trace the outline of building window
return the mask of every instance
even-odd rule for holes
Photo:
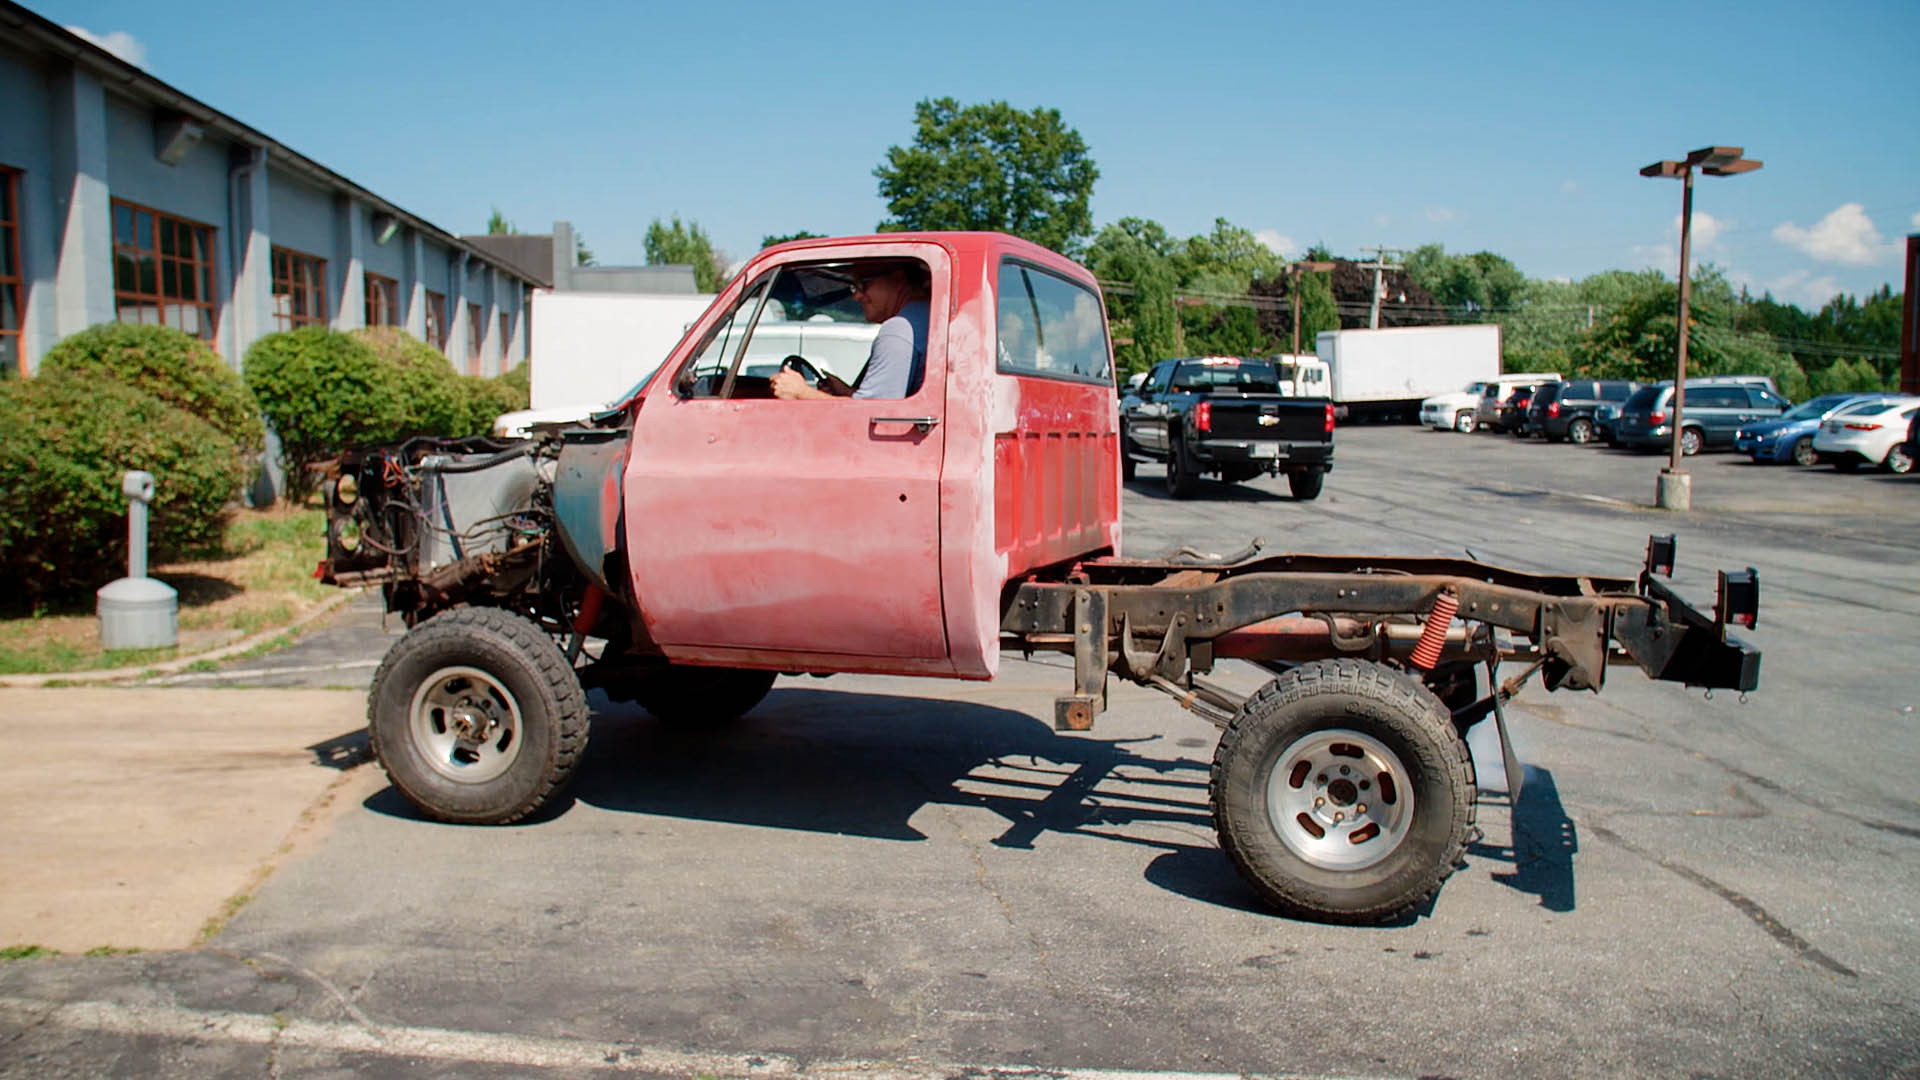
[[[425,340],[444,353],[446,347],[447,331],[445,315],[446,311],[446,296],[428,290],[425,294]]]
[[[174,327],[207,341],[215,337],[214,268],[213,228],[117,199],[112,200],[116,318],[122,322]]]
[[[500,338],[501,372],[507,371],[510,366],[509,359],[510,344],[512,335],[511,326],[511,314],[502,311],[499,315]]]
[[[288,330],[307,325],[324,325],[327,319],[326,290],[326,260],[277,246],[271,249],[273,306],[276,330]]]
[[[21,345],[23,282],[19,250],[19,171],[0,165],[0,379],[26,373],[24,353]]]
[[[467,357],[469,374],[480,374],[484,326],[482,309],[479,304],[470,302],[467,306]]]
[[[397,282],[393,279],[369,272],[364,274],[365,290],[365,326],[399,326]]]

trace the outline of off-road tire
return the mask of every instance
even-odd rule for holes
[[[675,665],[649,674],[634,687],[634,700],[658,719],[675,724],[716,724],[735,720],[759,704],[771,689],[777,673],[763,670]]]
[[[1591,420],[1581,417],[1577,417],[1568,424],[1567,438],[1569,442],[1579,445],[1584,445],[1593,441],[1594,437],[1594,426]]]
[[[1790,459],[1794,464],[1804,467],[1811,467],[1817,465],[1820,459],[1818,453],[1813,446],[1813,436],[1805,435],[1796,440],[1790,451]]]
[[[1311,501],[1319,496],[1324,485],[1325,472],[1317,470],[1292,472],[1288,474],[1289,489],[1294,499],[1298,501]]]
[[[1169,495],[1175,499],[1188,499],[1198,490],[1199,477],[1193,460],[1185,445],[1184,437],[1177,432],[1169,432],[1169,446],[1166,465],[1166,484]]]
[[[462,824],[504,824],[517,821],[541,808],[565,788],[586,746],[590,713],[576,672],[550,637],[526,618],[499,609],[470,607],[446,611],[415,626],[390,649],[374,676],[368,709],[369,735],[374,753],[396,789],[429,817]],[[503,722],[483,753],[494,757],[470,763],[461,760],[462,750],[444,754],[447,695],[482,698]],[[482,765],[480,779],[457,778],[462,768]]]
[[[1460,862],[1475,819],[1476,778],[1471,757],[1445,706],[1414,677],[1368,661],[1340,659],[1305,663],[1270,682],[1247,701],[1222,735],[1212,768],[1210,792],[1219,843],[1237,870],[1266,902],[1285,915],[1330,922],[1368,924],[1390,920],[1430,899]],[[1295,843],[1323,844],[1293,818],[1275,826],[1275,803],[1325,786],[1316,774],[1331,771],[1323,764],[1311,764],[1304,778],[1275,775],[1282,759],[1302,746],[1329,741],[1333,756],[1323,760],[1356,762],[1354,781],[1381,774],[1365,771],[1372,758],[1348,755],[1367,744],[1390,753],[1401,777],[1389,799],[1385,780],[1357,795],[1387,804],[1412,800],[1398,824],[1361,840],[1362,844],[1398,839],[1383,851],[1357,857],[1374,860],[1351,868],[1324,865],[1298,852],[1280,832],[1285,828]],[[1324,834],[1343,843],[1366,832],[1367,826],[1342,834],[1337,825]],[[1328,787],[1330,806],[1355,793],[1353,782],[1344,791]],[[1392,814],[1393,805],[1375,806],[1371,823]]]

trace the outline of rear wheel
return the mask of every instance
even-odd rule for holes
[[[491,608],[458,608],[418,624],[393,646],[377,671],[369,699],[369,732],[373,750],[395,787],[426,814],[444,821],[472,824],[502,824],[519,820],[543,806],[565,787],[587,742],[589,713],[576,672],[547,634],[521,616]]]
[[[1474,819],[1476,787],[1471,758],[1444,705],[1413,677],[1371,662],[1344,659],[1303,664],[1269,683],[1245,704],[1224,734],[1216,752],[1210,788],[1219,841],[1232,862],[1263,899],[1284,914],[1343,923],[1370,923],[1390,919],[1432,897],[1460,860]]]
[[[1592,441],[1594,437],[1594,428],[1591,421],[1583,417],[1577,417],[1569,423],[1567,437],[1570,442],[1583,445]]]
[[[1198,486],[1198,476],[1195,470],[1195,464],[1185,446],[1183,437],[1176,433],[1170,433],[1166,469],[1166,485],[1170,496],[1178,500],[1192,497]]]
[[[1883,467],[1890,472],[1900,475],[1904,475],[1912,471],[1915,462],[1902,444],[1895,444],[1889,451],[1883,463]]]
[[[1791,460],[1796,464],[1803,467],[1810,467],[1816,465],[1819,460],[1819,456],[1813,445],[1812,435],[1800,437],[1793,445],[1790,452]]]
[[[1680,443],[1681,451],[1684,456],[1691,456],[1699,453],[1703,445],[1703,436],[1699,429],[1691,427],[1683,428]]]
[[[1319,471],[1289,472],[1288,479],[1291,493],[1296,500],[1309,501],[1318,497],[1323,487],[1325,473]]]
[[[1476,424],[1475,414],[1469,411],[1461,411],[1456,414],[1453,424],[1453,429],[1462,434],[1470,434],[1475,430]]]

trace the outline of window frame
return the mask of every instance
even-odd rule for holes
[[[444,353],[447,345],[448,329],[446,318],[447,298],[445,294],[425,289],[424,327],[425,340]]]
[[[512,313],[503,310],[498,312],[498,318],[501,340],[500,344],[501,370],[503,374],[508,368],[508,360],[512,330]]]
[[[125,309],[139,310],[150,305],[158,313],[157,325],[172,326],[167,320],[168,306],[191,307],[203,311],[195,337],[208,342],[217,341],[219,309],[214,296],[220,283],[216,227],[115,196],[110,199],[110,223],[115,321],[143,324],[141,320],[127,320],[122,314]],[[181,265],[192,268],[197,283],[204,271],[204,298],[191,300],[165,294],[168,264],[173,262],[176,283]],[[196,245],[192,258],[165,254],[162,237],[167,226],[185,229]],[[138,292],[140,259],[148,254],[154,259],[156,293]],[[134,215],[133,243],[123,244],[117,225],[118,211],[123,208]],[[152,216],[153,248],[138,247],[140,213]],[[133,290],[122,289],[118,263],[124,254],[133,259]]]
[[[1112,387],[1116,385],[1116,366],[1113,359],[1111,334],[1102,297],[1099,292],[1074,279],[1032,260],[1004,254],[1000,259],[994,280],[995,309],[994,326],[995,371],[999,374],[1020,377],[1040,378],[1069,383]],[[1028,272],[1042,274],[1090,297],[1101,314],[1100,332],[1107,370],[1104,375],[1085,375],[1071,372],[1045,371],[1009,362],[1008,355],[1000,347],[999,308],[1002,301],[1000,285],[1001,278],[1009,266],[1017,266]]]
[[[296,290],[305,291],[310,310],[317,307],[318,314],[297,314],[291,310],[292,304],[290,299],[288,313],[274,312],[276,330],[290,330],[309,325],[327,325],[329,317],[327,309],[327,259],[277,244],[270,247],[271,293],[274,297],[296,295]],[[309,273],[309,280],[302,282],[293,273],[296,262]],[[282,275],[283,261],[287,272]]]
[[[24,316],[24,269],[21,263],[19,236],[22,216],[20,206],[20,180],[25,171],[0,164],[0,245],[4,245],[5,262],[0,264],[0,291],[11,292],[15,326],[9,327],[0,321],[0,339],[11,339],[14,362],[10,370],[0,373],[0,378],[11,374],[28,375],[23,336]],[[12,274],[5,273],[4,266],[12,266]]]
[[[398,280],[363,269],[363,326],[400,326]]]
[[[467,329],[467,356],[468,374],[477,375],[481,373],[485,325],[482,305],[468,300],[466,305]]]

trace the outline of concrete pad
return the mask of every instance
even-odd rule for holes
[[[0,856],[6,885],[0,892],[0,945],[32,944],[74,953],[98,947],[160,949],[192,946],[210,920],[224,918],[306,837],[323,830],[335,807],[357,805],[356,788],[377,770],[353,767],[366,760],[363,693],[355,691],[134,690],[129,689],[0,689],[0,734],[8,749],[0,758]]]

